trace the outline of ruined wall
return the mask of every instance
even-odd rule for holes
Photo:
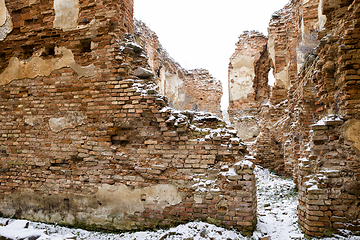
[[[252,140],[257,137],[260,131],[257,118],[255,116],[258,112],[259,107],[261,103],[269,98],[270,88],[268,84],[268,75],[270,68],[270,63],[267,50],[267,38],[262,34],[253,30],[252,32],[245,32],[239,36],[235,51],[230,59],[229,68],[229,74],[228,78],[229,82],[229,107],[228,109],[229,119],[237,130],[240,137],[245,140]]]
[[[326,22],[319,35],[320,44],[314,53],[315,57],[310,81],[314,85],[316,94],[314,99],[316,124],[311,125],[311,129],[309,154],[301,160],[299,179],[300,177],[300,205],[299,212],[300,222],[305,232],[315,235],[323,235],[335,230],[339,232],[343,229],[350,230],[360,235],[360,205],[360,170],[359,166],[360,158],[358,143],[359,107],[358,101],[360,97],[359,90],[359,58],[358,49],[360,6],[356,1],[321,1],[322,14],[326,16]]]
[[[100,228],[110,230],[133,230],[168,226],[197,219],[244,231],[252,231],[255,225],[256,203],[256,189],[253,171],[254,165],[246,159],[246,147],[236,135],[236,131],[225,127],[225,123],[214,115],[189,111],[176,111],[167,107],[167,100],[159,94],[143,48],[134,42],[132,22],[132,1],[79,1],[75,0],[59,1],[8,1],[0,6],[1,15],[0,24],[3,38],[0,42],[1,55],[0,76],[0,215],[91,228]]]
[[[148,62],[155,75],[155,80],[159,87],[159,92],[169,98],[169,104],[173,107],[180,110],[186,110],[207,111],[215,114],[220,117],[222,117],[221,108],[222,87],[221,82],[213,77],[207,70],[203,69],[186,70],[178,63],[173,59],[169,55],[159,42],[157,35],[142,22],[135,20],[135,23],[137,35],[137,40],[145,49],[149,58]]]
[[[274,61],[279,63],[279,69],[283,66],[288,66],[288,77],[290,85],[287,92],[285,109],[278,109],[282,114],[275,118],[277,125],[273,134],[276,140],[274,144],[282,143],[284,172],[293,176],[299,187],[299,222],[302,228],[307,234],[315,236],[323,236],[335,231],[341,232],[341,228],[351,230],[355,233],[359,234],[359,195],[357,190],[359,182],[358,175],[358,165],[359,153],[354,144],[349,142],[349,136],[357,135],[356,128],[352,128],[351,133],[346,133],[347,126],[346,121],[348,120],[355,125],[358,111],[356,104],[349,104],[357,101],[358,97],[354,81],[357,77],[355,62],[357,58],[356,50],[351,51],[350,56],[345,48],[355,49],[357,34],[353,32],[359,15],[356,12],[356,3],[352,1],[312,1],[293,1],[282,10],[279,20],[287,16],[292,16],[292,20],[286,20],[285,24],[293,24],[295,19],[299,23],[294,25],[298,32],[298,40],[283,41],[285,45],[282,49],[287,49],[287,55],[284,59],[287,64],[280,59]],[[350,65],[342,64],[344,57],[352,61]],[[349,192],[350,187],[354,190]],[[340,68],[345,65],[349,67]],[[294,74],[300,71],[298,75]]]
[[[268,49],[273,66],[276,83],[270,94],[269,104],[262,105],[258,115],[261,132],[255,143],[256,163],[272,168],[280,173],[293,177],[299,188],[299,222],[302,229],[308,234],[314,236],[323,236],[336,232],[340,233],[344,230],[350,230],[359,235],[359,149],[357,149],[359,108],[358,71],[358,33],[359,6],[356,1],[298,1],[294,0],[273,15],[270,23]]]
[[[312,236],[325,236],[335,232],[340,233],[349,230],[356,234],[360,233],[359,214],[360,190],[359,169],[359,97],[359,42],[359,5],[358,1],[292,0],[282,9],[274,13],[270,21],[267,48],[275,79],[275,86],[271,88],[270,95],[264,94],[269,99],[258,106],[254,116],[259,126],[259,134],[251,148],[256,154],[256,163],[274,170],[281,174],[293,177],[299,188],[299,223],[304,232]],[[231,106],[229,112],[243,111],[252,103],[257,103],[253,96],[254,88],[249,87],[256,80],[248,78],[246,87],[235,91],[239,96],[245,92],[248,97]],[[246,44],[238,45],[237,54],[240,59],[253,54],[254,50]],[[241,75],[233,70],[230,63],[230,80]],[[241,64],[237,69],[245,68],[247,64]],[[268,69],[266,64],[263,69]]]

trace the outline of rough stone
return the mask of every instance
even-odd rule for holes
[[[139,67],[139,68],[135,70],[134,75],[140,78],[146,78],[150,77],[154,75],[152,71]]]

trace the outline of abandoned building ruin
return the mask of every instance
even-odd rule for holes
[[[133,20],[133,0],[0,0],[0,215],[87,228],[121,231],[167,227],[194,220],[201,220],[229,228],[234,228],[248,234],[255,230],[257,202],[254,171],[255,164],[270,168],[283,175],[292,177],[299,188],[299,223],[303,231],[310,236],[324,236],[345,229],[360,235],[360,41],[360,3],[355,0],[292,0],[282,9],[272,15],[267,36],[255,31],[241,33],[229,65],[229,118],[234,127],[221,120],[220,99],[223,91],[220,82],[204,69],[186,70],[168,55],[153,32],[144,23]],[[273,87],[267,83],[270,70],[276,79]]]
[[[256,223],[256,194],[254,164],[248,160],[246,147],[236,135],[236,131],[228,127],[218,116],[203,112],[197,113],[191,109],[205,110],[204,102],[213,100],[199,98],[196,92],[170,100],[174,107],[181,106],[179,111],[169,107],[167,98],[159,93],[170,93],[179,95],[181,91],[171,91],[171,80],[177,84],[174,88],[183,88],[190,82],[199,79],[198,91],[213,91],[215,100],[221,95],[220,83],[204,70],[184,71],[172,61],[166,63],[162,52],[152,60],[150,42],[140,36],[137,43],[133,23],[133,0],[91,0],[87,1],[71,0],[25,0],[0,0],[1,61],[0,66],[0,153],[1,161],[0,212],[3,216],[96,229],[117,230],[135,230],[165,227],[197,219],[251,233]],[[180,111],[187,106],[192,106],[190,110]],[[215,106],[212,110],[216,113],[220,108]],[[137,34],[142,32],[137,27]]]
[[[325,236],[342,229],[350,230],[360,235],[360,111],[360,21],[360,5],[358,1],[332,0],[292,0],[282,9],[272,15],[268,30],[268,38],[258,32],[252,31],[243,33],[236,44],[236,50],[229,62],[229,117],[240,136],[254,153],[257,164],[273,169],[280,174],[292,177],[297,184],[299,191],[299,202],[298,213],[300,226],[305,233],[312,236]],[[272,69],[275,80],[274,86],[267,85],[269,70]]]

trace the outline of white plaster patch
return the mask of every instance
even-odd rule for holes
[[[290,83],[289,79],[288,66],[287,66],[280,72],[275,74],[276,84],[274,85],[287,89],[291,88],[290,87]]]
[[[145,206],[151,205],[151,208],[157,210],[161,210],[168,206],[175,205],[179,204],[182,200],[182,198],[176,187],[172,185],[168,184],[161,184],[149,187],[142,188],[132,189],[127,186],[123,184],[117,185],[104,185],[100,187],[96,195],[97,200],[101,202],[103,207],[100,207],[97,213],[97,217],[104,215],[122,216],[124,214],[133,214],[136,212],[142,212],[145,210]]]
[[[0,0],[0,26],[4,25],[6,20],[7,13],[7,9],[5,3],[5,1],[4,0]]]
[[[76,63],[74,63],[69,66],[77,73],[79,77],[86,77],[93,76],[95,71],[95,65],[93,64],[86,66],[82,66]]]
[[[51,130],[56,133],[61,131],[65,129],[74,128],[81,125],[85,124],[85,122],[86,116],[81,112],[67,112],[66,116],[65,117],[55,118],[50,118],[49,121],[49,125]]]
[[[13,27],[11,17],[8,11],[4,0],[0,0],[0,41],[3,41],[10,32],[12,31]]]
[[[38,116],[25,116],[24,119],[25,123],[31,126],[39,125],[43,122],[43,118]]]
[[[326,23],[327,19],[326,15],[323,15],[323,2],[326,0],[319,0],[318,9],[318,30],[321,31],[324,27]]]
[[[159,87],[159,92],[161,95],[165,95],[165,88],[166,76],[166,72],[165,68],[161,68],[160,73],[160,82],[158,83]]]
[[[176,107],[178,103],[179,104],[185,101],[185,94],[179,92],[183,84],[183,82],[180,77],[176,74],[169,73],[167,70],[163,76],[166,78],[160,80],[165,83],[162,84],[165,92],[165,96],[169,96],[169,100],[170,98],[173,103],[175,108]]]
[[[55,19],[54,20],[53,24],[54,28],[63,29],[61,30],[68,31],[76,29],[77,29],[78,24],[79,10],[80,6],[79,5],[79,1],[77,0],[54,0]]]
[[[233,125],[234,125],[236,130],[238,131],[237,134],[237,135],[240,139],[245,140],[252,139],[260,134],[260,129],[256,119],[253,117],[249,117],[251,116],[247,117],[243,117],[234,121]]]
[[[232,66],[232,69],[230,69],[229,76],[230,82],[229,95],[230,101],[235,101],[241,99],[246,99],[249,93],[254,93],[253,85],[253,81],[255,76],[254,63],[254,57],[244,55],[238,57],[231,62]]]
[[[273,66],[275,66],[275,40],[273,35],[270,35],[268,39],[268,52],[271,59],[273,63]]]

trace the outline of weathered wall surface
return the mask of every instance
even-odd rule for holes
[[[280,173],[293,177],[299,188],[299,222],[302,229],[308,234],[314,236],[323,236],[346,229],[352,231],[356,234],[360,234],[359,213],[360,196],[359,191],[360,182],[359,175],[359,104],[359,60],[358,47],[360,7],[356,1],[324,1],[311,0],[307,1],[293,0],[281,10],[273,14],[269,28],[268,50],[276,82],[270,93],[269,101],[258,108],[259,113],[254,116],[258,119],[260,133],[253,147],[256,154],[256,163],[272,168]],[[245,53],[246,48],[242,47]]]
[[[207,111],[215,114],[220,117],[222,117],[221,108],[222,87],[221,82],[213,77],[207,70],[201,69],[187,70],[181,67],[177,62],[172,59],[161,45],[156,34],[152,31],[143,23],[139,21],[135,21],[135,24],[138,37],[138,41],[145,49],[149,58],[148,62],[155,75],[155,80],[159,87],[159,92],[167,97],[171,106],[180,110],[186,110]]]
[[[250,146],[256,154],[256,163],[274,170],[281,174],[293,177],[299,188],[299,223],[304,232],[313,236],[323,236],[346,229],[360,235],[359,212],[360,193],[359,148],[359,74],[359,27],[360,7],[358,1],[292,0],[282,9],[274,13],[270,21],[268,41],[259,46],[267,45],[268,55],[275,79],[275,86],[271,88],[270,94],[262,95],[269,100],[259,104],[253,95],[256,91],[255,83],[256,73],[245,60],[254,54],[254,48],[248,46],[248,41],[239,41],[236,51],[238,62],[231,59],[229,74],[230,85],[235,78],[246,85],[230,90],[230,101],[236,102],[235,96],[242,100],[237,104],[232,104],[228,113],[247,110],[246,115],[256,119],[259,133],[254,145]],[[245,127],[245,133],[252,135],[252,129]],[[268,71],[268,66],[263,64],[262,68],[264,72]]]
[[[312,132],[310,136],[310,153],[301,159],[303,163],[300,167],[300,207],[299,211],[301,224],[306,231],[314,235],[322,235],[333,229],[348,229],[360,235],[360,208],[359,204],[360,196],[360,173],[359,168],[360,156],[358,146],[358,135],[359,107],[356,103],[360,100],[359,87],[359,59],[358,48],[360,5],[355,1],[322,1],[322,14],[326,16],[326,22],[323,29],[319,33],[320,45],[314,53],[313,68],[308,70],[311,74],[308,80],[314,87],[316,95],[313,99],[316,115],[317,124],[311,125]],[[314,193],[319,193],[315,198]]]
[[[253,30],[252,32],[245,32],[239,36],[239,40],[236,44],[236,49],[233,55],[231,56],[229,66],[229,107],[228,109],[229,119],[238,131],[239,137],[245,140],[252,140],[258,136],[260,131],[258,120],[255,116],[258,112],[259,107],[262,102],[269,98],[270,88],[268,84],[268,73],[270,70],[270,63],[267,50],[267,38],[262,34]]]
[[[246,160],[246,147],[236,135],[236,131],[225,127],[225,123],[214,115],[189,111],[176,111],[167,107],[167,100],[158,93],[156,83],[142,47],[135,43],[132,34],[132,1],[63,1],[64,5],[58,8],[59,1],[8,1],[4,2],[14,27],[0,43],[1,54],[0,71],[0,215],[55,223],[112,230],[133,230],[167,226],[198,219],[245,231],[251,231],[255,225],[256,203],[256,189],[252,163]],[[62,21],[69,16],[72,21]]]

